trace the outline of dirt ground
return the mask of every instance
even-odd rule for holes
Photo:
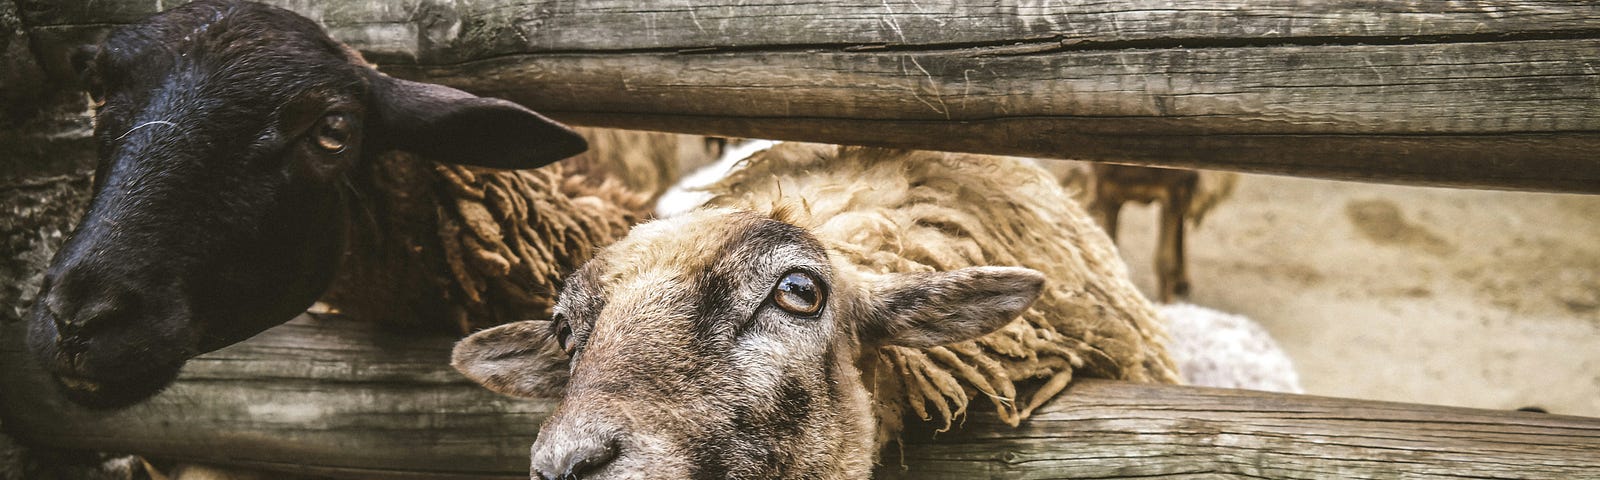
[[[1192,303],[1250,316],[1265,325],[1297,363],[1305,387],[1310,394],[1500,409],[1541,406],[1555,413],[1600,417],[1600,197],[1396,186],[1245,175],[1231,199],[1221,204],[1189,238]],[[1122,250],[1141,289],[1153,291],[1154,208],[1129,206],[1122,215]]]

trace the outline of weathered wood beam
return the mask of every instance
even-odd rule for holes
[[[708,134],[981,152],[1441,185],[1600,193],[1600,76],[1594,52],[1600,51],[1600,3],[1544,0],[1480,0],[1471,2],[1327,0],[960,1],[735,2],[730,0],[589,1],[271,0],[323,22],[335,36],[364,50],[387,71],[515,100],[574,123]],[[64,76],[66,53],[112,24],[134,21],[164,3],[145,0],[17,0],[47,69]]]
[[[243,343],[194,359],[175,386],[148,403],[117,413],[88,412],[63,403],[24,357],[17,324],[0,326],[0,412],[9,431],[24,440],[51,446],[137,453],[156,457],[365,478],[526,478],[528,449],[553,400],[516,401],[481,390],[445,366],[452,339],[377,331],[370,325],[341,320],[300,319]],[[1005,426],[982,408],[975,408],[959,429],[936,434],[921,426],[905,433],[905,448],[885,451],[878,478],[1122,478],[1204,473],[1269,478],[1389,478],[1460,477],[1483,478],[1579,478],[1600,470],[1600,419],[1211,389],[1082,380],[1020,428]]]
[[[1081,381],[1020,429],[1011,429],[990,416],[973,415],[960,429],[932,437],[909,435],[903,461],[892,451],[884,453],[884,462],[892,466],[902,462],[910,468],[891,476],[892,468],[880,468],[878,478],[1162,478],[1184,475],[1282,479],[1493,478],[1579,478],[1600,472],[1600,419],[1243,391],[1091,381]]]
[[[221,463],[376,472],[417,472],[439,474],[526,474],[528,448],[540,422],[554,406],[554,401],[520,401],[492,394],[447,367],[452,339],[378,331],[373,325],[344,320],[321,322],[303,318],[242,343],[191,360],[177,385],[148,402],[120,412],[92,412],[65,402],[28,358],[21,341],[21,324],[0,326],[0,414],[9,433],[31,444]]]

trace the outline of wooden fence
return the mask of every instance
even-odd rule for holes
[[[1443,185],[1600,192],[1600,23],[1600,2],[1544,0],[1480,0],[1444,3],[1428,0],[1137,0],[1116,2],[952,1],[737,2],[729,0],[482,0],[454,2],[431,0],[272,0],[324,23],[336,37],[362,49],[387,72],[511,99],[573,123],[694,133],[1023,155]],[[147,0],[16,0],[43,69],[55,78],[69,78],[68,52],[117,23],[134,21],[164,5]]]
[[[403,478],[527,478],[528,450],[540,422],[554,408],[555,400],[515,400],[484,391],[446,366],[453,339],[384,332],[358,321],[301,319],[245,342],[193,360],[174,387],[146,403],[113,415],[86,411],[57,398],[41,372],[27,363],[14,325],[0,327],[0,384],[7,394],[0,397],[7,428],[26,440],[52,446],[138,453],[158,457],[357,478],[385,475]],[[960,429],[935,434],[925,425],[906,432],[906,445],[884,451],[877,478],[1131,478],[1194,474],[1230,475],[1257,478],[1580,478],[1600,474],[1600,419],[1203,388],[1081,380],[1019,428],[1007,427],[984,408],[974,408]]]
[[[360,48],[388,72],[515,100],[574,123],[707,134],[997,153],[1425,184],[1600,193],[1600,2],[1546,0],[1203,0],[1094,2],[966,1],[735,2],[730,0],[469,0],[272,0],[323,22],[336,37]],[[82,411],[60,401],[22,354],[19,323],[0,324],[0,413],[7,431],[30,443],[356,477],[384,474],[418,478],[526,478],[527,447],[553,402],[508,400],[475,387],[444,366],[450,340],[377,332],[358,323],[302,320],[192,362],[176,386],[148,404],[111,414]],[[908,432],[905,448],[884,452],[883,478],[1112,478],[1194,474],[1281,478],[1580,478],[1600,474],[1600,419],[1084,380],[1019,429],[1007,428],[979,410],[953,433]],[[21,314],[38,273],[82,202],[91,151],[66,59],[71,50],[165,5],[147,0],[0,0],[0,126],[13,126],[39,108],[50,112],[0,134],[0,204],[13,215],[0,220],[0,233],[15,253],[0,263],[0,320]]]

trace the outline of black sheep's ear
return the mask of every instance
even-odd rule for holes
[[[94,65],[95,60],[101,50],[97,44],[88,44],[72,49],[68,58],[70,67],[80,87],[87,89],[97,102],[103,95],[101,83]]]
[[[85,44],[72,49],[68,56],[69,64],[73,71],[73,73],[81,78],[85,75],[90,74],[89,70],[93,61],[100,51],[99,45],[95,44]]]
[[[587,149],[587,141],[569,128],[522,106],[502,99],[480,97],[446,86],[401,80],[373,71],[370,76],[373,102],[369,122],[369,147],[378,150],[394,149],[417,153],[435,161],[502,169],[521,169],[536,168],[581,153]]]

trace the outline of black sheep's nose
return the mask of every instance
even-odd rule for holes
[[[618,455],[618,442],[614,436],[603,435],[578,438],[568,437],[545,443],[542,447],[545,451],[537,451],[541,446],[535,445],[532,469],[538,480],[578,480],[608,464]]]
[[[56,343],[58,348],[62,353],[75,356],[83,353],[88,350],[89,342],[80,332],[64,332],[59,335]]]
[[[109,325],[131,321],[139,312],[142,302],[135,289],[119,284],[108,285],[104,282],[91,282],[68,273],[45,292],[42,304],[43,314],[49,317],[56,329],[58,346],[66,353],[80,353],[87,349],[88,341],[98,331]]]

